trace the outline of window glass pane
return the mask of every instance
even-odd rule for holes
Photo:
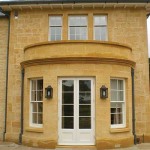
[[[107,23],[106,16],[94,16],[94,25],[107,25]]]
[[[87,26],[87,17],[85,16],[73,16],[69,17],[69,26]]]
[[[61,35],[56,35],[56,39],[54,40],[61,40]]]
[[[111,79],[111,89],[116,89],[117,91],[117,80],[115,79]]]
[[[123,103],[111,103],[111,124],[122,124],[123,122],[123,113],[122,115],[123,111]]]
[[[50,26],[61,26],[62,24],[62,20],[61,16],[51,16],[50,19]]]
[[[36,80],[32,80],[32,90],[36,90]]]
[[[75,26],[76,24],[76,18],[74,17],[69,17],[69,26]]]
[[[122,91],[118,91],[118,101],[123,101],[124,99],[124,95],[123,97],[124,92]]]
[[[36,101],[36,91],[31,91],[31,101]]]
[[[74,127],[74,121],[73,117],[62,117],[62,128],[65,129],[73,129]]]
[[[54,34],[53,35],[56,33],[55,32],[55,27],[50,27],[50,35]]]
[[[75,35],[70,35],[70,40],[76,40]]]
[[[58,35],[61,35],[61,27],[57,27],[54,29],[56,29],[55,33]]]
[[[95,32],[94,30],[95,40],[100,40],[101,38],[100,31],[100,27],[96,27],[94,28]]]
[[[32,121],[33,123],[37,123],[37,113],[32,113]]]
[[[37,90],[43,90],[43,80],[37,80]]]
[[[43,115],[42,114],[38,114],[38,124],[42,124],[43,122]]]
[[[79,117],[79,129],[91,129],[91,117]]]
[[[74,93],[73,92],[69,93],[71,92],[67,93],[69,92],[65,93],[62,93],[62,104],[73,104],[74,102]]]
[[[57,40],[55,38],[55,35],[50,35],[50,37],[51,41]]]
[[[43,91],[37,91],[37,101],[42,101],[43,99]]]
[[[80,105],[79,108],[79,116],[91,116],[91,105]]]
[[[118,80],[118,90],[123,90],[123,80]]]
[[[80,92],[79,95],[79,103],[82,104],[90,104],[91,102],[91,93],[87,92],[89,93],[85,92]]]
[[[100,29],[101,33],[100,34],[101,40],[105,40],[103,41],[107,40],[107,28],[105,27],[101,27],[101,31]]]
[[[75,27],[70,27],[70,34],[75,34]]]
[[[117,96],[117,91],[115,91],[111,90],[111,101],[118,101]]]
[[[37,103],[32,103],[32,110],[33,112],[37,112],[38,111],[37,108]]]
[[[62,116],[73,116],[74,114],[74,106],[72,105],[63,105],[62,108]]]
[[[38,112],[42,113],[43,111],[43,103],[40,102],[36,104],[38,104]]]

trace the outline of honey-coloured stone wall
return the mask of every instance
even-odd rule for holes
[[[4,139],[3,138],[4,126],[5,110],[6,90],[6,68],[7,56],[7,52],[8,36],[8,19],[6,18],[0,18],[0,140]]]
[[[135,99],[136,121],[136,135],[145,135],[145,140],[149,141],[150,133],[150,118],[149,87],[148,56],[146,24],[146,12],[145,8],[105,8],[101,9],[97,8],[74,9],[70,8],[62,9],[42,9],[38,8],[29,9],[18,9],[18,19],[14,19],[14,12],[12,9],[10,35],[9,62],[8,91],[8,100],[6,140],[18,142],[20,130],[20,116],[21,82],[21,67],[20,63],[24,62],[25,56],[24,48],[29,45],[42,42],[48,42],[49,24],[49,15],[62,15],[63,23],[62,40],[68,40],[68,17],[70,14],[81,15],[83,14],[88,16],[88,40],[93,40],[93,14],[103,14],[108,15],[108,42],[113,42],[122,43],[131,47],[132,51],[131,57],[132,61],[136,63],[135,68]],[[57,80],[59,76],[93,76],[96,81],[96,115],[99,116],[96,121],[96,129],[100,129],[96,133],[96,143],[98,148],[103,143],[107,145],[115,135],[116,140],[123,140],[119,143],[122,147],[127,146],[132,144],[132,127],[131,86],[131,66],[126,66],[118,64],[113,65],[108,63],[106,64],[86,64],[82,65],[77,63],[73,64],[60,64],[54,65],[38,65],[25,68],[25,73],[24,108],[27,108],[29,99],[28,95],[29,87],[27,83],[29,78],[40,77],[44,77],[44,87],[52,81],[54,90],[54,100],[48,102],[44,101],[45,105],[53,109],[45,109],[49,110],[52,118],[57,117],[58,87]],[[127,82],[128,99],[127,118],[127,129],[120,131],[114,131],[110,130],[109,108],[110,97],[105,101],[99,100],[99,91],[100,85],[105,84],[110,90],[110,77],[121,77],[126,78]],[[58,131],[56,118],[51,124],[50,116],[45,115],[45,120],[49,119],[43,129],[43,130],[34,131],[34,129],[27,129],[29,124],[28,120],[29,114],[29,110],[25,109],[23,142],[28,145],[45,147],[43,143],[50,142],[53,148],[57,145]],[[113,143],[118,144],[114,139]],[[45,104],[49,102],[49,106]],[[107,135],[108,139],[104,139]],[[124,144],[126,140],[128,144]],[[121,53],[119,48],[118,52]],[[61,49],[65,49],[65,45],[64,47]]]

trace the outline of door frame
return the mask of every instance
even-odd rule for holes
[[[95,77],[88,77],[84,76],[86,77],[59,77],[58,80],[58,145],[95,145]],[[92,142],[86,143],[82,142],[84,143],[74,143],[70,142],[72,143],[67,142],[69,143],[64,143],[64,144],[61,142],[60,137],[62,131],[61,124],[62,120],[61,119],[62,102],[61,98],[62,90],[61,85],[62,87],[62,80],[74,80],[74,83],[77,82],[79,83],[79,80],[91,80],[91,99],[92,97],[91,106],[91,119],[92,119],[91,123],[91,127],[93,138]],[[77,92],[77,90],[78,89],[75,89],[76,92],[73,94],[78,93],[74,98],[76,97],[77,98],[79,94],[79,88]],[[79,129],[83,131],[80,132],[84,132],[83,133],[87,131],[88,130],[90,129]],[[69,132],[69,130],[76,130],[74,129],[63,129]],[[79,108],[78,106],[77,111]],[[78,120],[77,123],[79,123]]]

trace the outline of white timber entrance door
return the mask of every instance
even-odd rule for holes
[[[94,78],[60,78],[59,81],[59,121],[58,144],[61,145],[95,145],[95,103],[94,96],[95,98],[94,91]]]

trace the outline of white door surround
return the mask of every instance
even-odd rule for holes
[[[58,132],[58,144],[61,145],[95,145],[95,88],[94,90],[95,85],[94,78],[86,77],[84,78],[60,78],[58,82],[59,82],[59,89],[58,94],[59,92],[58,111],[58,119],[59,117],[58,124]]]

